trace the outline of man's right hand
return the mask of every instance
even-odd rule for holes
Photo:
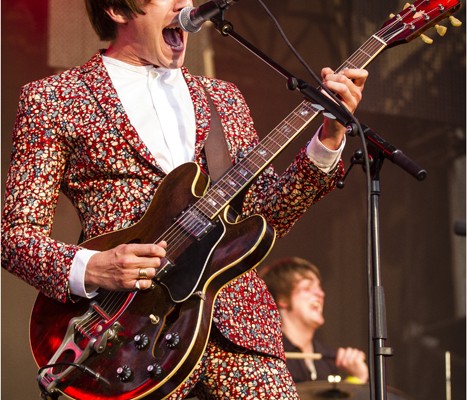
[[[157,244],[122,244],[110,250],[100,252],[93,255],[86,266],[85,281],[86,286],[91,287],[98,287],[114,291],[142,289],[141,290],[149,289],[152,283],[151,280],[156,274],[156,270],[162,265],[163,259],[166,255],[166,250],[167,244],[164,240]]]

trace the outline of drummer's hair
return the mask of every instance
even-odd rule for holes
[[[292,291],[299,280],[307,277],[310,272],[316,275],[321,282],[321,275],[317,266],[310,262],[300,257],[287,257],[276,261],[259,269],[259,274],[265,282],[275,301],[284,300],[288,301]]]

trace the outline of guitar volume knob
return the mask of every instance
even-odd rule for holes
[[[122,382],[126,382],[130,380],[133,374],[132,370],[131,369],[128,365],[124,365],[117,368],[117,376]]]
[[[149,339],[147,335],[143,334],[138,334],[134,336],[134,342],[135,346],[138,350],[142,350],[147,347],[149,343]]]
[[[148,374],[153,378],[157,378],[161,376],[163,371],[162,372],[162,368],[159,364],[155,363],[156,364],[152,364],[148,365],[147,370]]]
[[[169,348],[173,348],[178,345],[180,341],[180,337],[179,334],[174,332],[175,333],[168,333],[165,337],[166,342],[167,340],[167,345]]]

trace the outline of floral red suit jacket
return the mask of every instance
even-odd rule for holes
[[[140,219],[165,175],[131,124],[112,84],[99,52],[84,65],[29,84],[22,89],[13,136],[12,158],[8,174],[2,225],[2,266],[47,295],[62,302],[70,301],[68,277],[73,257],[80,248],[77,244],[67,244],[50,238],[59,191],[63,192],[76,207],[86,239],[111,231],[128,227]],[[271,167],[266,169],[251,188],[244,201],[243,216],[261,212],[279,236],[284,235],[308,208],[332,189],[342,173],[342,162],[331,175],[322,172],[307,158],[304,148],[281,177],[277,176]],[[277,309],[263,282],[253,270],[232,282],[220,292],[215,304],[214,320],[220,332],[234,343],[256,351],[284,357]],[[209,106],[202,85],[206,87],[218,109],[233,163],[237,162],[259,142],[249,110],[241,94],[233,84],[218,80],[193,76],[183,69],[195,110],[197,131],[194,160],[207,171],[203,146],[209,130],[210,120]]]

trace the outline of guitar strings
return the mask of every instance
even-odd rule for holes
[[[99,307],[111,318],[107,319],[105,318],[91,305],[91,314],[75,325],[76,327],[81,329],[83,334],[85,333],[91,336],[91,330],[97,330],[96,326],[108,325],[122,313],[126,305],[132,300],[131,297],[134,297],[134,292],[126,293],[128,292],[106,291],[104,299],[100,302]]]

